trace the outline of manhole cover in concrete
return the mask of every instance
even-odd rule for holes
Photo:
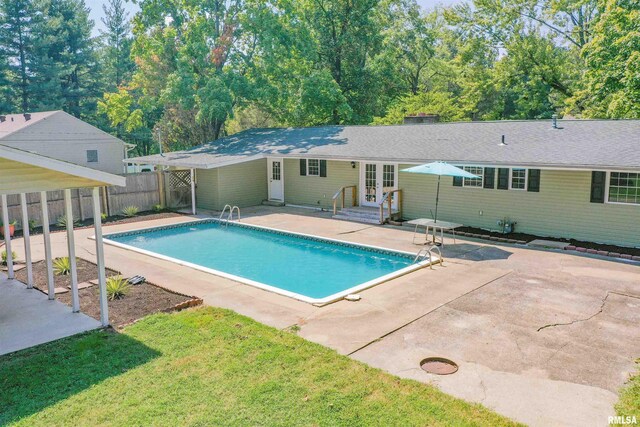
[[[454,362],[450,360],[444,358],[438,357],[431,357],[423,360],[420,363],[421,368],[426,372],[438,375],[447,375],[455,373],[458,369],[458,365]]]

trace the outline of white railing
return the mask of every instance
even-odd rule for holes
[[[384,194],[380,203],[379,204],[380,222],[382,225],[385,221],[384,208],[385,203],[387,203],[388,209],[388,217],[391,221],[393,213],[392,210],[393,198],[393,194],[397,193],[397,204],[399,217],[402,218],[402,189],[394,189],[396,190],[391,190]]]

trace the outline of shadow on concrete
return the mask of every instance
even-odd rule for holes
[[[447,244],[443,251],[444,258],[462,259],[472,261],[503,260],[508,259],[512,254],[512,252],[493,246],[483,246],[462,243],[458,244]]]
[[[0,409],[0,425],[8,425],[66,399],[109,378],[114,377],[148,362],[160,356],[159,352],[128,336],[111,331],[100,330],[70,337],[6,355],[0,357]]]

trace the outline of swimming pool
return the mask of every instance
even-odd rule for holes
[[[422,267],[429,262],[414,263],[415,254],[395,251],[374,247],[234,222],[228,223],[214,219],[208,219],[167,226],[150,228],[106,235],[104,242],[191,267],[292,297],[309,303],[325,304]]]

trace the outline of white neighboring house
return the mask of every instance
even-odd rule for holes
[[[126,172],[123,161],[127,156],[127,150],[131,145],[63,111],[54,111],[20,114],[0,115],[0,144],[39,154],[112,174],[122,174]]]

